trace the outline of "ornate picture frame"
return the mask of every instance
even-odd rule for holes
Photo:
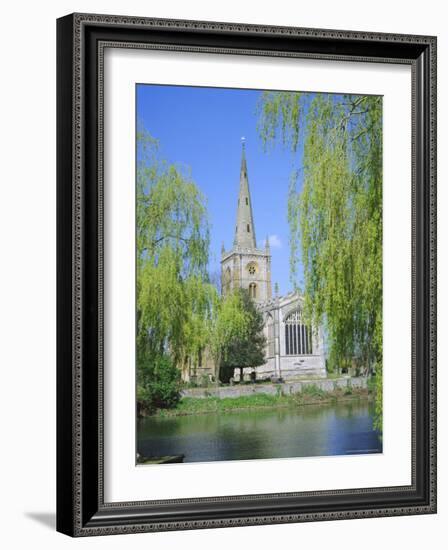
[[[57,530],[71,536],[82,536],[342,519],[436,513],[436,37],[283,27],[86,14],[72,14],[57,21],[57,258],[58,281],[57,332]],[[412,73],[412,210],[412,355],[412,458],[412,484],[404,486],[353,488],[157,500],[148,495],[145,501],[106,502],[104,496],[104,195],[103,175],[104,133],[104,50],[108,47],[213,53],[336,61],[410,65]]]

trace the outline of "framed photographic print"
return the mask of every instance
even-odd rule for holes
[[[75,14],[58,19],[58,169],[58,453],[57,530],[72,536],[81,536],[431,513],[436,509],[436,39],[431,37],[83,14]]]

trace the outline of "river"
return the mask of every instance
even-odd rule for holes
[[[377,432],[373,430],[373,403],[366,400],[351,401],[334,404],[308,405],[295,408],[281,408],[242,410],[229,413],[211,413],[195,415],[163,417],[149,417],[139,420],[137,426],[138,452],[147,457],[157,457],[169,455],[184,455],[184,462],[199,462],[252,459],[319,456],[373,453],[382,452],[382,444]]]

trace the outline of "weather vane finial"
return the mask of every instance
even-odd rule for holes
[[[243,136],[241,138],[241,142],[244,147],[246,139],[244,136]]]

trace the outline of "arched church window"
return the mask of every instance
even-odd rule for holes
[[[247,232],[250,232],[250,224],[247,224]]]
[[[257,295],[257,285],[254,283],[250,283],[249,286],[249,294],[252,299],[256,299]]]
[[[310,329],[311,328],[304,324],[302,317],[302,310],[296,310],[287,316],[284,322],[285,338],[285,347],[286,355],[297,355],[312,354],[312,334]]]
[[[246,196],[245,202],[246,200],[246,205],[248,205],[248,199]]]

